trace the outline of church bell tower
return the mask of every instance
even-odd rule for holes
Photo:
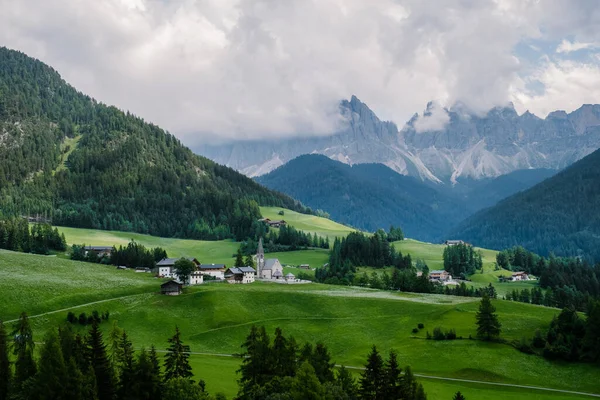
[[[257,267],[256,272],[257,278],[261,278],[261,272],[264,267],[264,252],[262,236],[259,240],[256,257],[256,263]]]

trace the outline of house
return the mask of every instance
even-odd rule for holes
[[[199,270],[205,275],[209,275],[214,277],[214,278],[222,280],[225,279],[225,275],[226,265],[224,264],[200,264],[199,266]]]
[[[261,222],[266,223],[268,224],[271,220],[268,218],[262,218],[257,221]]]
[[[294,281],[295,279],[295,275],[291,273],[289,273],[285,275],[286,282],[287,281]]]
[[[202,284],[204,279],[201,271],[197,270],[192,272],[189,277],[189,285],[197,285]]]
[[[461,240],[447,240],[443,243],[447,246],[465,245],[465,242]]]
[[[283,220],[271,220],[266,223],[271,227],[275,228],[279,228],[280,226],[288,224]]]
[[[164,258],[156,264],[158,271],[158,276],[161,277],[171,278],[179,280],[177,276],[174,271],[174,264],[181,258]],[[195,258],[186,258],[193,262],[196,266],[197,269],[200,264],[199,261]]]
[[[251,267],[234,267],[230,268],[225,271],[225,279],[230,283],[239,283],[244,284],[251,283],[255,281],[255,277],[256,271]]]
[[[310,265],[308,264],[302,264],[298,267],[301,269],[305,269],[308,270],[310,269]]]
[[[105,257],[105,256],[110,257],[113,247],[111,246],[85,246],[84,248],[86,257],[90,252],[100,258]]]
[[[161,294],[166,295],[177,295],[181,294],[183,286],[182,284],[174,280],[171,280],[162,284],[161,285]]]
[[[511,281],[516,281],[529,280],[528,274],[527,274],[524,272],[514,272],[511,277]]]
[[[452,277],[447,271],[443,270],[433,270],[429,272],[429,277],[430,281],[437,281],[444,282],[452,280]]]

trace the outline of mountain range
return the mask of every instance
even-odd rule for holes
[[[401,174],[415,177],[421,180],[442,183],[455,183],[461,180],[493,178],[522,169],[550,169],[559,170],[584,157],[600,147],[600,105],[585,105],[573,112],[555,111],[542,119],[528,112],[519,115],[512,106],[494,108],[484,115],[477,115],[458,103],[450,109],[442,108],[435,103],[430,103],[421,115],[415,114],[400,130],[394,123],[380,120],[373,111],[353,95],[349,102],[345,100],[340,103],[340,113],[347,123],[345,129],[330,136],[315,136],[269,141],[242,141],[216,146],[204,145],[196,149],[199,153],[252,177],[263,175],[302,154],[320,154],[347,164],[382,163]],[[443,125],[431,121],[445,121]]]

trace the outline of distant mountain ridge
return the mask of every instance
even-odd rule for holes
[[[415,114],[400,131],[394,123],[380,120],[368,106],[360,101],[355,95],[350,100],[340,102],[340,113],[348,122],[346,129],[330,136],[294,138],[285,140],[237,142],[219,146],[202,146],[196,149],[201,154],[250,176],[259,176],[269,172],[302,154],[320,154],[347,164],[382,163],[404,175],[412,176],[425,181],[454,183],[462,178],[480,179],[497,177],[517,170],[528,169],[561,169],[584,157],[600,147],[600,105],[584,105],[574,112],[555,111],[543,119],[527,112],[519,116],[512,106],[494,108],[482,116],[475,115],[459,105],[449,109],[443,109],[430,102],[422,115]],[[440,114],[449,121],[442,129],[423,130],[423,122]]]
[[[453,231],[452,235],[486,248],[501,249],[516,245],[521,245],[530,250],[543,255],[554,254],[558,256],[580,256],[598,261],[600,257],[600,149],[559,173],[527,190],[510,197],[500,202],[495,206],[481,211],[468,219]]]

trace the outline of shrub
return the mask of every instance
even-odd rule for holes
[[[69,312],[67,315],[67,321],[72,324],[77,322],[77,318],[73,312]]]
[[[413,328],[412,331],[413,334],[415,334],[419,332],[420,331],[416,328]]]
[[[93,310],[92,315],[92,322],[95,321],[98,323],[102,322],[101,321],[101,318],[99,312],[97,310]]]
[[[524,337],[517,343],[516,343],[515,347],[520,351],[527,354],[534,354],[534,352],[532,347],[528,339]]]
[[[457,336],[456,337],[456,333],[454,329],[451,329],[446,333],[445,338],[447,340],[455,340]]]
[[[433,339],[436,340],[445,340],[445,335],[441,328],[440,327],[436,327],[433,331]]]
[[[285,214],[283,210],[281,210],[278,212],[278,216],[279,215],[283,216]]]
[[[538,329],[534,332],[534,336],[532,340],[532,346],[537,349],[541,349],[545,347],[546,341],[543,337],[540,330]]]
[[[79,316],[78,321],[79,319],[79,324],[84,325],[86,325],[88,320],[88,318],[86,314],[85,313],[81,313]]]
[[[424,328],[424,324],[423,323],[419,323],[418,325],[418,329],[423,329]]]

